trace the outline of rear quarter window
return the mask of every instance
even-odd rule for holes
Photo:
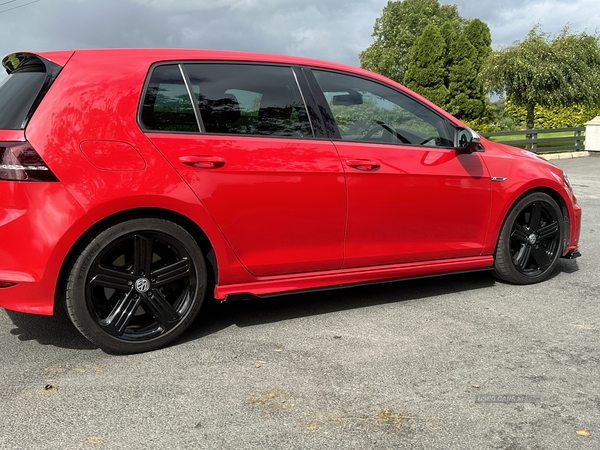
[[[180,69],[179,65],[166,65],[157,67],[154,71],[147,87],[142,110],[142,122],[146,129],[155,131],[176,132],[198,132],[199,130],[194,108]]]
[[[0,81],[0,129],[24,129],[40,93],[46,84],[47,73],[45,64],[38,58],[34,56],[30,56],[20,59],[13,55],[4,59],[3,64],[9,74],[4,80]]]

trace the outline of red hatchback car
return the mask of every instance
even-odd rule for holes
[[[261,54],[188,50],[129,49],[64,51],[47,53],[13,53],[2,60],[8,75],[0,84],[0,307],[35,314],[52,314],[57,302],[63,302],[74,325],[91,341],[108,352],[131,353],[156,349],[175,339],[192,323],[206,296],[221,300],[491,268],[503,280],[519,284],[540,282],[552,273],[559,258],[577,256],[581,212],[564,172],[532,153],[485,140],[456,119],[423,98],[382,76],[352,67],[309,59]]]

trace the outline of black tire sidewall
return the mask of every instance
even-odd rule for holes
[[[71,268],[67,284],[65,300],[67,313],[75,326],[90,341],[106,351],[119,354],[128,354],[149,351],[163,347],[174,340],[186,330],[196,317],[201,307],[206,294],[207,278],[206,266],[203,255],[197,243],[189,233],[177,224],[163,219],[155,218],[138,218],[116,224],[97,234],[82,251]],[[196,280],[195,290],[193,294],[192,303],[179,323],[169,331],[157,337],[143,341],[134,342],[119,339],[106,333],[95,320],[88,308],[86,298],[86,283],[90,270],[103,250],[115,240],[137,231],[152,231],[166,234],[178,240],[192,259]]]

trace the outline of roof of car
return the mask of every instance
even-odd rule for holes
[[[50,60],[60,65],[64,65],[74,52],[93,54],[98,57],[114,55],[136,59],[159,61],[166,60],[218,60],[251,61],[273,63],[281,63],[323,67],[351,71],[364,71],[357,67],[335,62],[303,57],[255,52],[246,52],[221,50],[163,48],[115,48],[110,49],[83,49],[52,51],[38,51],[16,52],[17,53],[30,53],[38,55]]]

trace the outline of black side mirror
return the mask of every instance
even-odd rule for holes
[[[479,135],[474,131],[469,128],[459,128],[457,131],[457,137],[456,148],[462,153],[484,152],[484,149],[481,143],[481,139]]]

